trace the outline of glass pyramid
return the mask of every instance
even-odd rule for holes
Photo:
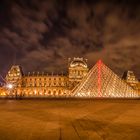
[[[138,94],[138,92],[131,87],[124,81],[120,78],[109,68],[104,64],[103,64],[101,60],[99,60],[93,67],[89,72],[87,75],[81,82],[72,92],[72,96],[77,97],[83,97],[87,98],[98,97],[117,98],[116,97],[120,98],[139,97]]]

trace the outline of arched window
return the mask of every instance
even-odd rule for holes
[[[53,94],[54,95],[56,95],[56,91],[54,89]]]
[[[61,94],[61,90],[59,90],[58,93],[59,96]]]
[[[51,95],[51,91],[49,89],[48,94]]]

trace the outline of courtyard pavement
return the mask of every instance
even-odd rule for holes
[[[140,140],[140,100],[103,100],[95,99],[91,100],[69,99],[63,100],[65,99],[57,100],[59,99],[33,100],[4,100],[0,99],[0,140]]]

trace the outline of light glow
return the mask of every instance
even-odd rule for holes
[[[5,86],[9,89],[13,89],[13,85],[12,84],[8,84]]]

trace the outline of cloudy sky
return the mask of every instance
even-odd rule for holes
[[[133,0],[105,0],[107,1],[93,0],[1,0],[0,3],[0,73],[4,76],[8,69],[14,64],[20,64],[25,72],[30,71],[67,71],[67,59],[70,57],[83,57],[88,59],[88,64],[90,68],[95,64],[98,59],[100,59],[116,73],[120,76],[126,70],[133,70],[140,79],[140,3]]]

